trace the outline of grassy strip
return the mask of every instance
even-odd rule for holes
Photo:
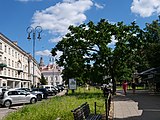
[[[60,118],[62,120],[71,120],[73,119],[73,115],[71,112],[71,111],[80,105],[85,102],[88,102],[90,106],[91,112],[92,114],[94,111],[94,102],[97,102],[97,105],[101,107],[97,108],[97,113],[105,113],[105,98],[104,98],[101,90],[91,87],[90,90],[86,90],[83,88],[78,88],[73,95],[69,90],[69,94],[66,96],[58,97],[54,97],[51,99],[35,104],[31,105],[27,105],[19,110],[10,114],[3,119],[6,120],[55,120],[58,118]]]

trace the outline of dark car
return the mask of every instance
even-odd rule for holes
[[[33,88],[32,91],[39,91],[43,93],[43,98],[46,99],[48,98],[48,93],[47,89],[43,88]]]

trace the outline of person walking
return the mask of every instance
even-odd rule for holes
[[[125,80],[122,85],[124,93],[125,96],[127,93],[127,89],[128,85],[126,80]]]

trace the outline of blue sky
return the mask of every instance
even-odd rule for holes
[[[0,32],[13,41],[17,41],[19,46],[27,52],[33,54],[32,47],[33,40],[27,41],[27,33],[26,31],[27,27],[31,26],[33,27],[40,26],[44,29],[41,35],[42,38],[39,42],[36,38],[36,59],[39,63],[40,56],[43,56],[46,65],[49,63],[49,58],[51,50],[61,38],[63,36],[68,32],[67,29],[69,25],[78,25],[82,23],[86,23],[90,21],[90,20],[96,23],[102,18],[114,23],[117,22],[122,21],[126,24],[130,24],[132,21],[136,21],[137,24],[143,29],[146,23],[150,23],[154,20],[158,19],[158,16],[160,12],[160,0],[0,0]]]

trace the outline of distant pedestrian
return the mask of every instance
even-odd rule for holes
[[[127,93],[127,89],[128,85],[126,80],[125,80],[122,85],[125,96]]]
[[[132,82],[132,86],[133,94],[134,94],[136,89],[136,85],[135,81]]]

